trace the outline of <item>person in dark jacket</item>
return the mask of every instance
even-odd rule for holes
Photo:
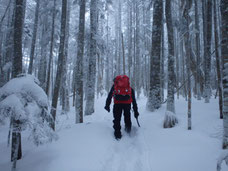
[[[131,106],[131,102],[133,105],[134,114],[135,118],[138,118],[139,114],[137,105],[135,97],[135,93],[133,89],[130,86],[131,92],[131,94],[130,99],[124,101],[120,100],[117,99],[114,94],[115,90],[115,86],[113,85],[110,91],[106,100],[106,104],[104,108],[109,112],[110,112],[110,106],[112,98],[112,97],[114,98],[113,115],[114,119],[113,121],[114,135],[117,140],[122,138],[121,129],[121,121],[122,113],[123,111],[125,126],[125,131],[128,133],[132,132],[131,131],[132,124],[131,121],[131,112],[130,114]]]

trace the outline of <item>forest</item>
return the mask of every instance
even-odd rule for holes
[[[228,167],[228,0],[0,0],[0,170],[38,170],[73,170],[98,171],[102,170],[145,171],[149,170],[164,171],[168,169],[172,171],[184,170],[189,171],[225,171]],[[117,141],[113,138],[112,119],[112,111],[107,115],[107,104],[106,99],[118,75],[127,75],[130,81],[130,85],[134,90],[138,108],[133,103],[132,122],[132,136],[124,132],[121,140]],[[176,154],[176,160],[172,159],[172,153]],[[202,154],[196,155],[202,148]],[[139,119],[134,114],[138,111]],[[87,166],[88,161],[92,166]],[[184,157],[188,153],[190,157]]]

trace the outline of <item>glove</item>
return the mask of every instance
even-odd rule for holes
[[[108,111],[109,113],[110,111],[110,106],[105,106],[104,109]]]
[[[134,112],[134,117],[137,119],[139,115],[139,112],[137,111]]]

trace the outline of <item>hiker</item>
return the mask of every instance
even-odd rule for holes
[[[106,100],[106,104],[104,108],[109,112],[110,112],[110,106],[112,98],[113,97],[114,98],[113,115],[114,119],[113,121],[114,135],[117,140],[122,138],[121,129],[121,124],[120,126],[121,121],[122,111],[124,115],[125,128],[125,131],[130,134],[132,125],[131,120],[131,112],[130,114],[131,106],[131,102],[133,105],[134,115],[136,119],[137,119],[139,115],[138,110],[137,104],[135,98],[135,94],[134,90],[130,87],[130,84],[128,76],[124,75],[118,75],[120,76],[116,76],[114,80],[114,84],[111,89]]]

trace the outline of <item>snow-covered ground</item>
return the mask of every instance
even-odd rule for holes
[[[175,128],[169,129],[163,129],[162,124],[165,112],[165,105],[160,109],[155,112],[150,112],[146,111],[146,98],[142,97],[138,102],[140,116],[139,120],[142,128],[138,128],[135,120],[132,116],[133,130],[130,136],[123,131],[123,137],[120,141],[116,141],[113,136],[112,119],[112,113],[108,113],[103,109],[105,102],[105,97],[96,100],[96,112],[91,116],[85,117],[85,123],[81,124],[74,124],[75,119],[73,107],[68,116],[64,115],[58,116],[57,121],[57,130],[59,138],[56,142],[38,147],[34,146],[27,138],[26,133],[22,132],[23,138],[22,146],[23,150],[23,159],[17,162],[17,171],[168,171],[216,171],[216,164],[220,154],[221,154],[222,122],[219,118],[218,100],[212,99],[210,103],[206,104],[202,101],[193,100],[192,109],[192,131],[187,130],[187,103],[184,99],[176,100],[176,113],[180,123]],[[11,169],[10,156],[10,148],[7,148],[8,125],[0,128],[0,171],[8,171]],[[227,171],[228,167],[223,162],[222,167],[222,171]]]

